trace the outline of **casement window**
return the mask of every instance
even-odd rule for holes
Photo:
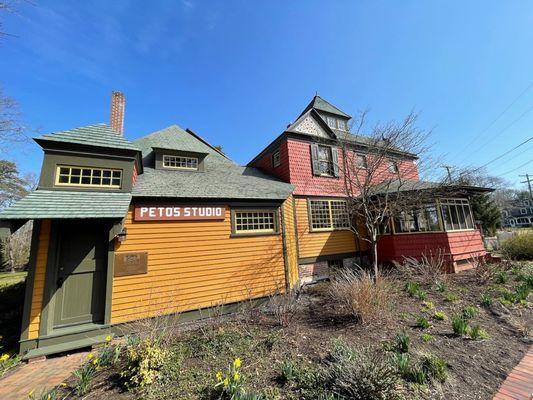
[[[338,157],[338,148],[324,145],[312,144],[311,149],[312,166],[313,174],[317,176],[326,176],[337,177],[339,176]]]
[[[469,203],[467,199],[442,199],[440,202],[445,230],[448,231],[470,229],[474,229],[474,223],[472,214]]]
[[[359,169],[360,168],[366,169],[368,167],[366,155],[362,154],[357,154],[356,157],[356,165]]]
[[[179,156],[171,155],[163,155],[163,168],[186,170],[198,170],[198,158],[192,157]]]
[[[430,204],[410,210],[402,211],[395,216],[394,221],[394,229],[395,233],[429,232],[434,231],[440,231],[441,229],[439,221],[438,210],[435,204]]]
[[[61,165],[57,166],[56,179],[56,185],[61,186],[95,187],[110,188],[120,188],[122,179],[122,170],[116,169],[107,169],[88,167],[65,166]]]
[[[345,200],[324,200],[309,200],[308,202],[310,222],[310,227],[312,231],[323,231],[341,229],[348,229],[350,226],[350,222],[347,208],[347,204]]]
[[[277,151],[273,153],[272,158],[272,163],[274,168],[279,166],[281,165],[280,152],[278,149]]]
[[[389,160],[388,163],[388,168],[389,172],[397,174],[399,171],[398,164],[397,162],[393,160]]]
[[[277,210],[235,210],[232,212],[233,224],[233,234],[275,234],[279,232],[277,216]]]

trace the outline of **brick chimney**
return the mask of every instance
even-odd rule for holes
[[[123,136],[124,132],[124,125],[125,103],[125,98],[123,93],[118,91],[112,91],[111,98],[110,123],[110,127],[120,135]]]

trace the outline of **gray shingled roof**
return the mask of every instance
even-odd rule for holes
[[[160,148],[202,153],[208,153],[213,150],[207,145],[203,143],[188,132],[176,125],[172,125],[168,127],[138,139],[133,143],[141,149],[144,158],[154,148]]]
[[[451,193],[460,192],[488,192],[493,191],[493,189],[476,186],[456,184],[451,184],[443,182],[422,181],[406,180],[396,180],[384,182],[373,187],[373,191],[375,195],[384,194],[391,194],[399,192],[420,191],[435,191],[435,193],[444,194],[447,192]]]
[[[0,212],[0,219],[41,219],[64,218],[122,218],[126,215],[132,196],[128,193],[80,191],[62,191],[36,190],[14,204],[10,207]]]
[[[320,96],[316,95],[309,104],[304,110],[300,116],[312,108],[319,111],[322,111],[341,116],[347,118],[351,118],[350,116],[320,97]]]
[[[143,158],[147,158],[152,148],[172,148],[177,150],[192,151],[206,153],[203,172],[167,170],[155,169],[151,166],[145,165],[143,174],[139,175],[132,193],[134,197],[206,198],[283,200],[287,198],[295,187],[291,185],[280,181],[253,168],[239,166],[188,132],[176,126],[172,126],[139,139],[133,143],[141,147],[143,152]]]
[[[139,150],[134,144],[113,130],[107,125],[102,123],[58,132],[46,134],[33,138],[38,142],[42,141],[70,143],[109,148],[133,150]]]

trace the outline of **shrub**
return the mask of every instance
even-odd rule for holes
[[[362,348],[358,349],[350,349],[339,352],[335,351],[330,355],[330,363],[327,369],[326,378],[330,392],[337,394],[340,398],[347,399],[365,399],[388,400],[398,400],[403,398],[399,376],[396,369],[382,352],[373,348]]]
[[[430,327],[430,324],[428,320],[424,317],[420,316],[421,317],[418,317],[416,321],[416,325],[417,327],[422,329],[426,329]]]
[[[127,387],[143,387],[152,383],[156,380],[169,354],[168,350],[164,349],[159,341],[148,338],[138,341],[134,340],[126,346],[125,357],[126,364],[120,376],[124,378]]]
[[[502,253],[507,257],[511,259],[518,260],[533,260],[533,231],[514,236],[504,241],[502,245]]]
[[[429,254],[423,254],[421,258],[417,259],[412,257],[406,257],[403,264],[400,268],[402,272],[407,275],[418,275],[425,284],[432,284],[444,280],[445,276],[445,263],[446,263],[443,250],[439,250],[434,255],[431,251]]]
[[[421,336],[422,341],[426,343],[427,343],[434,339],[432,335],[428,333],[423,333]]]
[[[442,321],[447,319],[447,318],[446,314],[442,311],[435,311],[434,315],[432,316],[437,320],[438,320]]]
[[[495,278],[495,282],[499,284],[504,284],[508,282],[509,278],[509,277],[506,271],[500,271],[496,274]]]
[[[410,341],[410,339],[406,332],[402,332],[398,334],[397,333],[395,340],[395,345],[394,350],[399,353],[408,353],[409,349]]]
[[[460,298],[454,293],[450,292],[446,294],[445,299],[446,301],[450,302],[454,302],[458,300]]]
[[[270,306],[278,324],[283,327],[288,327],[291,323],[296,313],[298,305],[297,306],[296,296],[292,293],[283,293],[285,294],[274,295],[270,300]]]
[[[478,325],[474,325],[469,331],[469,336],[474,340],[481,340],[488,339],[489,337],[488,333]]]
[[[447,376],[447,364],[445,360],[437,356],[430,354],[426,354],[422,356],[420,363],[421,369],[430,380],[435,380],[442,383],[446,382]]]
[[[491,306],[493,302],[492,296],[491,298],[490,295],[486,294],[483,294],[481,297],[481,304],[483,307],[487,307],[487,308]]]
[[[464,319],[466,320],[474,318],[478,313],[478,311],[477,307],[473,306],[467,306],[463,309],[462,314]]]
[[[452,325],[453,331],[456,336],[463,336],[467,334],[468,330],[468,324],[466,320],[465,320],[463,316],[456,316],[452,318]]]
[[[328,292],[330,296],[343,312],[356,318],[363,324],[369,323],[376,320],[388,317],[393,304],[392,293],[392,286],[387,278],[380,274],[375,279],[371,273],[360,269],[355,271],[346,269],[342,269],[333,279]]]

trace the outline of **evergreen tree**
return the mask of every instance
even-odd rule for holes
[[[501,225],[501,211],[488,194],[474,195],[470,200],[473,214],[476,221],[480,221],[484,234],[492,236],[495,235],[496,231]]]

